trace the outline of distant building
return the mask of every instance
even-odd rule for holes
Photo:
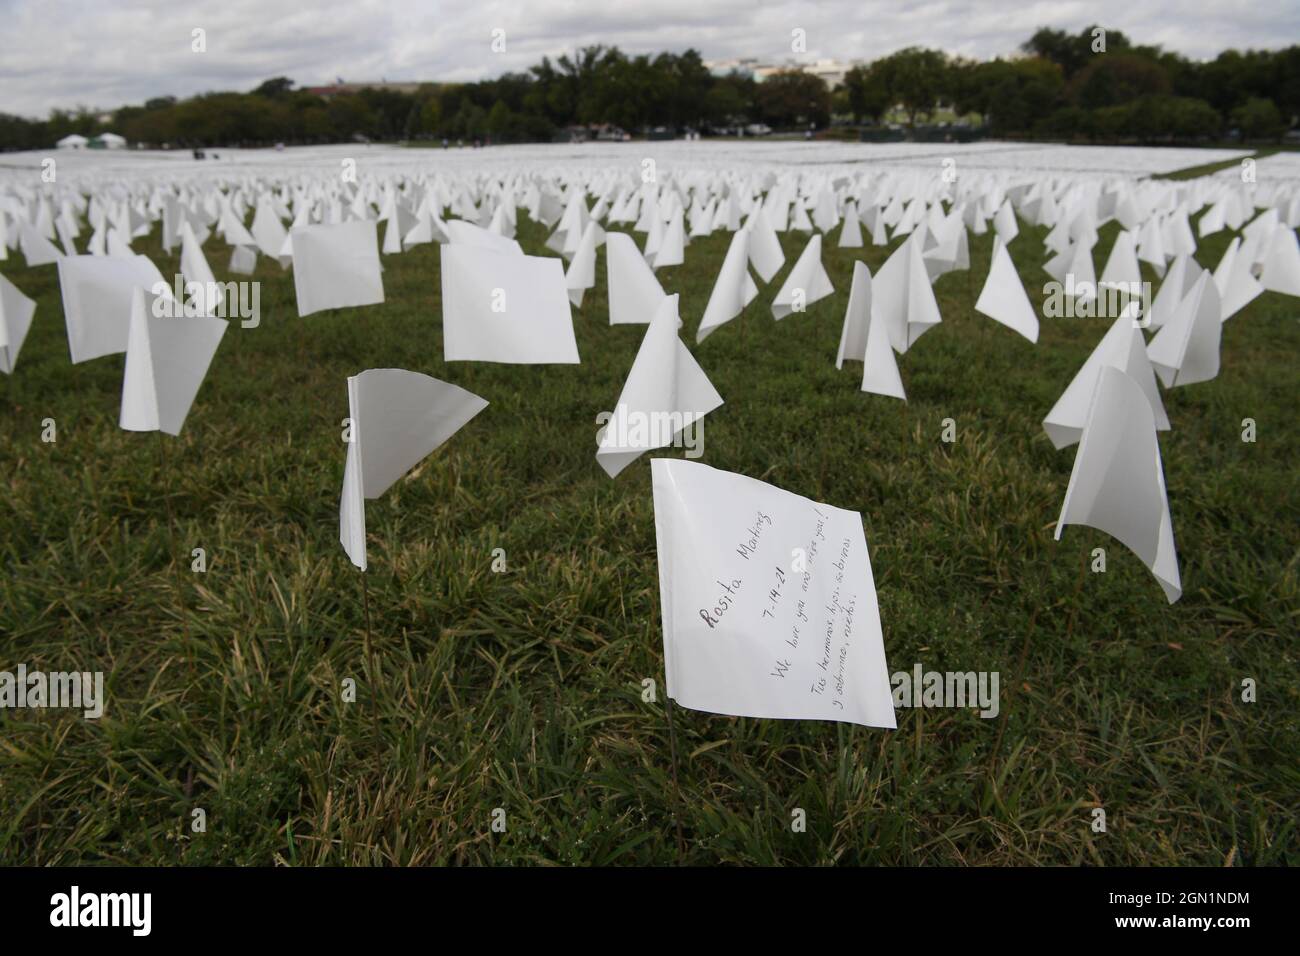
[[[60,149],[69,149],[78,150],[87,148],[89,141],[86,137],[75,133],[64,137],[56,142],[56,147]]]
[[[819,77],[832,89],[843,84],[846,73],[856,64],[830,59],[821,59],[809,62],[789,60],[784,63],[764,62],[754,58],[738,58],[724,60],[706,61],[705,65],[714,76],[721,77],[735,72],[759,82],[777,73],[789,71],[802,71]]]
[[[87,147],[93,149],[108,149],[113,150],[126,148],[127,142],[125,138],[117,134],[110,132],[106,132],[90,139],[87,144]]]

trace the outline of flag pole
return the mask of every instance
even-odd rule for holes
[[[364,621],[365,626],[364,635],[364,646],[369,668],[369,674],[372,718],[377,739],[379,735],[378,708],[378,689],[379,685],[376,659],[373,648],[368,590],[367,572],[363,570],[361,575]]]
[[[678,850],[678,860],[679,864],[684,861],[685,845],[681,816],[681,810],[684,806],[684,801],[678,777],[678,759],[674,721],[673,717],[674,709],[672,698],[665,693],[667,724],[669,732],[669,737],[671,761],[671,773],[674,787],[677,796],[678,808],[674,813],[674,818]]]
[[[183,583],[179,566],[175,565],[177,555],[176,534],[176,524],[169,491],[171,481],[166,450],[166,442],[160,430],[155,430],[158,440],[160,467],[163,473],[163,495],[168,522],[169,562],[174,568],[176,595],[180,613],[185,645],[185,651],[188,668],[192,678],[194,673],[193,645],[183,595]]]

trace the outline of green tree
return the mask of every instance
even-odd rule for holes
[[[878,62],[868,66],[858,65],[849,70],[845,76],[844,85],[847,92],[848,104],[855,121],[866,119],[878,124],[885,113],[892,105],[891,94],[886,81],[884,70],[878,67]]]
[[[1271,140],[1280,138],[1287,125],[1272,99],[1252,97],[1232,111],[1231,118],[1234,125],[1238,128],[1244,139]]]
[[[907,114],[909,127],[915,125],[917,119],[932,112],[948,85],[947,59],[943,52],[910,46],[872,64],[882,72],[884,86],[893,102],[901,105]]]
[[[766,78],[757,88],[757,103],[762,119],[775,127],[805,126],[809,124],[824,126],[829,122],[831,103],[830,92],[825,82],[815,75],[799,70],[788,70],[776,73]]]

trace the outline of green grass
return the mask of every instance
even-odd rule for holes
[[[973,240],[973,272],[945,275],[935,286],[944,320],[899,361],[909,403],[861,394],[859,365],[833,367],[855,257],[878,270],[889,249],[824,250],[836,295],[778,323],[768,307],[806,237],[783,235],[788,264],[739,321],[692,349],[727,403],[706,419],[704,462],[863,513],[891,670],[999,670],[1002,716],[982,721],[970,710],[899,710],[896,733],[829,723],[727,718],[676,708],[681,796],[671,780],[648,457],[611,481],[595,462],[595,414],[614,405],[644,330],[607,325],[605,271],[574,318],[582,365],[541,367],[444,364],[437,247],[384,258],[386,305],[297,319],[291,274],[261,259],[262,327],[231,326],[179,439],[166,438],[167,472],[161,471],[159,437],[117,429],[123,356],[70,366],[54,267],[0,269],[39,303],[34,327],[0,403],[5,508],[0,509],[0,669],[105,670],[109,701],[97,723],[63,711],[0,711],[0,863],[237,864],[676,863],[679,818],[689,864],[1273,864],[1298,861],[1295,807],[1300,763],[1297,680],[1297,301],[1266,293],[1225,327],[1219,378],[1164,394],[1173,429],[1160,438],[1186,596],[1172,607],[1139,559],[1102,533],[1075,526],[1051,540],[1075,451],[1053,451],[1039,423],[1109,324],[1107,320],[1045,320],[1037,347],[971,311],[992,254],[989,235]],[[382,499],[369,504],[369,598],[377,674],[368,674],[362,580],[337,544],[347,374],[389,365],[423,371],[481,393],[492,404]],[[690,343],[730,235],[693,241],[684,266],[660,272],[665,290],[680,293]],[[1041,299],[1043,229],[1026,227],[1011,248],[1032,299]],[[539,254],[545,233],[521,215],[521,242]],[[1229,237],[1205,240],[1197,259],[1213,267]],[[1083,572],[1094,547],[1108,553],[1106,574]],[[137,245],[172,275],[155,236]],[[207,574],[189,571],[192,547],[208,550]],[[1107,809],[1108,833],[1090,832],[1092,807]],[[1240,702],[1242,678],[1258,681],[1259,703]],[[39,441],[44,417],[58,421],[58,443]],[[1117,229],[1110,223],[1095,253],[1100,269]],[[1258,421],[1258,443],[1239,440],[1244,417]],[[208,259],[223,280],[226,255],[211,241]],[[207,811],[207,833],[189,831],[194,807]],[[658,704],[641,702],[644,678],[659,684]],[[807,833],[790,831],[793,808],[807,811]],[[358,683],[358,703],[340,701],[341,681]],[[506,550],[508,572],[491,572],[493,548]],[[945,417],[957,421],[957,442],[940,442]],[[491,832],[496,807],[506,809],[507,832]]]

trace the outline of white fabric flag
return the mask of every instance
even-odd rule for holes
[[[1114,286],[1132,292],[1135,298],[1140,295],[1138,290],[1142,281],[1136,251],[1134,234],[1123,229],[1116,237],[1099,281],[1100,285]]]
[[[1234,237],[1213,274],[1213,282],[1217,289],[1221,311],[1221,320],[1226,321],[1265,291],[1250,270],[1251,264],[1246,256],[1239,255],[1240,239]]]
[[[228,271],[235,274],[244,275],[251,275],[255,271],[257,254],[254,247],[238,246],[233,246]]]
[[[353,220],[335,225],[314,225],[295,227],[291,233],[298,314],[302,317],[324,310],[380,304],[385,302],[375,221],[371,220]]]
[[[513,364],[579,364],[579,359],[562,263],[559,258],[526,256],[455,242],[440,247],[445,361],[486,361]]]
[[[254,219],[251,228],[251,234],[263,255],[280,260],[282,265],[286,264],[282,252],[289,235],[272,206],[268,197],[264,196],[257,203]]]
[[[683,214],[680,208],[675,211],[672,219],[664,228],[664,232],[656,248],[653,261],[653,268],[657,269],[669,266],[681,265],[684,261],[684,251],[686,239]]]
[[[1043,421],[1043,427],[1056,448],[1060,449],[1079,441],[1102,367],[1110,366],[1118,368],[1138,384],[1151,407],[1156,429],[1169,430],[1170,424],[1159,393],[1154,371],[1146,353],[1145,344],[1132,319],[1125,313],[1117,318]]]
[[[137,287],[152,291],[169,288],[154,264],[146,256],[133,254],[125,257],[86,255],[60,258],[58,266],[60,285],[71,358],[74,364],[107,355],[126,352],[131,321],[133,290]]]
[[[516,240],[495,234],[474,224],[461,220],[449,220],[443,224],[449,243],[459,245],[472,245],[520,255],[524,254],[522,248]]]
[[[1066,525],[1087,525],[1113,536],[1136,554],[1154,574],[1171,604],[1179,599],[1182,590],[1153,411],[1139,384],[1119,369],[1108,365],[1100,371],[1055,532],[1058,541]]]
[[[1264,289],[1292,296],[1300,296],[1300,245],[1294,230],[1284,226],[1274,228],[1268,249],[1265,255],[1260,279],[1260,283]]]
[[[606,262],[610,324],[648,324],[653,318],[665,296],[663,289],[630,235],[623,233],[609,232],[606,239]]]
[[[784,265],[785,257],[775,230],[765,211],[757,207],[746,222],[745,229],[749,234],[747,253],[755,272],[764,283],[769,282]]]
[[[847,207],[842,225],[838,244],[838,248],[861,248],[863,244],[861,232],[861,223],[857,213],[855,204],[851,201]]]
[[[1194,264],[1188,255],[1179,255],[1174,260],[1164,277],[1151,305],[1147,318],[1146,327],[1152,330],[1160,329],[1177,311],[1178,307],[1194,285],[1199,271],[1199,266],[1195,269],[1189,268],[1189,264]]]
[[[896,725],[874,582],[860,514],[819,503],[756,480],[690,461],[653,459],[652,472],[667,694],[684,707],[720,714],[766,718],[834,720],[893,729]]]
[[[372,369],[348,378],[349,413],[351,428],[340,507],[340,540],[352,563],[364,572],[367,567],[365,512],[365,500],[381,497],[399,478],[447,440],[489,403],[460,387],[417,372],[400,369]]]
[[[195,308],[200,314],[213,315],[216,311],[223,292],[216,285],[215,277],[210,268],[188,220],[182,222],[180,229],[182,249],[180,260],[180,270],[186,281],[185,293],[188,300],[193,302]]]
[[[28,267],[34,267],[58,262],[66,256],[31,224],[24,221],[19,224],[20,246]]]
[[[1005,199],[994,217],[994,228],[998,238],[1004,245],[1008,244],[1018,236],[1018,225],[1014,211],[1009,200]]]
[[[36,302],[26,296],[4,276],[0,274],[0,372],[12,374],[19,353],[31,326],[36,306]]]
[[[809,240],[805,249],[795,264],[771,306],[774,318],[781,319],[795,311],[804,311],[808,306],[833,293],[833,288],[821,261],[821,234],[814,234]]]
[[[887,329],[883,319],[875,313],[870,316],[861,391],[906,401],[906,396]]]
[[[596,238],[599,227],[595,220],[590,220],[587,224],[565,275],[566,290],[573,306],[580,308],[586,290],[594,286],[596,279]]]
[[[691,428],[709,412],[723,404],[723,400],[678,335],[678,294],[664,298],[647,331],[614,410],[601,432],[597,461],[611,477],[615,477],[645,451],[670,445],[684,428]]]
[[[1014,330],[1033,343],[1037,342],[1039,331],[1038,317],[1030,303],[1014,264],[1006,247],[999,238],[995,238],[995,246],[987,278],[975,306],[975,310]]]
[[[1198,279],[1175,313],[1156,334],[1147,346],[1147,355],[1165,387],[1193,384],[1217,377],[1220,363],[1221,307],[1218,290],[1208,270],[1202,270]]]
[[[137,287],[133,290],[119,426],[130,431],[161,431],[176,437],[180,431],[228,325],[227,320],[204,316],[173,316],[166,314],[176,309],[161,307],[174,301]]]
[[[836,368],[841,369],[845,359],[858,360],[866,354],[871,316],[872,290],[872,276],[865,262],[855,260],[854,269],[836,362]]]
[[[921,254],[920,244],[910,237],[892,254],[873,279],[872,311],[880,315],[895,351],[904,354],[922,334],[941,322],[938,306]]]
[[[758,295],[758,289],[748,271],[748,245],[753,240],[749,230],[741,229],[734,232],[728,251],[716,280],[697,333],[697,343],[701,342],[717,328],[735,318]]]

